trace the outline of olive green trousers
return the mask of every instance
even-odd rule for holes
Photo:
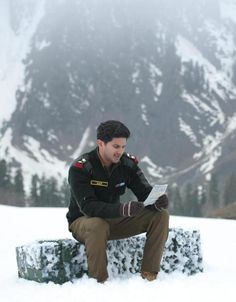
[[[149,272],[159,272],[160,268],[160,264],[163,252],[164,246],[168,236],[169,224],[169,215],[167,210],[154,211],[144,208],[136,217],[122,217],[109,219],[96,217],[81,217],[77,219],[70,225],[70,229],[75,239],[85,244],[88,266],[89,276],[96,279],[99,282],[103,282],[108,278],[107,265],[107,259],[106,248],[108,240],[122,239],[146,232],[146,240],[144,248],[142,264],[141,270]]]

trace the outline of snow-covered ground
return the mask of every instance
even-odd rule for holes
[[[48,284],[42,284],[18,278],[15,254],[15,247],[40,239],[70,238],[65,217],[67,209],[49,208],[19,208],[0,206],[0,298],[3,302],[54,301],[60,302],[89,301],[103,302],[110,301],[147,301],[182,301],[215,301],[225,301],[230,302],[235,300],[236,270],[236,220],[229,221],[218,219],[212,219],[177,217],[170,217],[170,227],[182,227],[186,229],[199,229],[201,233],[204,262],[204,272],[189,277],[178,273],[168,274],[160,273],[157,281],[150,282],[142,280],[138,274],[132,277],[122,276],[117,279],[108,280],[105,284],[98,284],[95,280],[85,277],[72,283],[68,282],[62,285]]]

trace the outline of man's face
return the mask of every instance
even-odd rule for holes
[[[111,164],[115,164],[119,162],[122,155],[124,153],[127,142],[127,139],[125,138],[113,138],[111,141],[105,144],[103,141],[99,140],[97,140],[97,143],[99,147],[99,153],[103,162],[104,165],[109,167]]]

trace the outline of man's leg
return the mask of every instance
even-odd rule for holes
[[[142,265],[141,270],[148,272],[160,272],[160,265],[164,249],[165,244],[168,237],[169,225],[169,215],[167,210],[162,210],[160,211],[154,212],[155,214],[149,222],[146,234],[146,241],[144,249]]]
[[[79,241],[84,243],[86,248],[86,253],[87,257],[88,267],[90,277],[97,279],[98,282],[104,282],[108,278],[107,267],[107,256],[106,254],[107,240],[109,236],[109,224],[103,219],[95,217],[94,218],[80,217],[73,222],[70,226],[70,230],[71,230],[74,237]]]
[[[130,217],[110,219],[104,219],[109,223],[110,229],[110,235],[108,240],[125,238],[146,232],[146,241],[144,249],[141,271],[154,272],[158,273],[160,270],[160,264],[166,240],[167,240],[169,227],[169,215],[167,210],[157,211],[153,211],[145,209],[140,212],[140,214],[134,217]]]

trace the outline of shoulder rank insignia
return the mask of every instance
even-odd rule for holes
[[[137,157],[133,156],[135,155],[131,155],[128,153],[126,153],[127,157],[131,159],[131,161],[132,159],[134,163],[137,164],[138,164],[139,161],[138,161]]]
[[[79,160],[74,163],[74,166],[78,168],[83,169],[84,167],[85,162],[86,164],[86,160],[87,159],[83,158]]]

